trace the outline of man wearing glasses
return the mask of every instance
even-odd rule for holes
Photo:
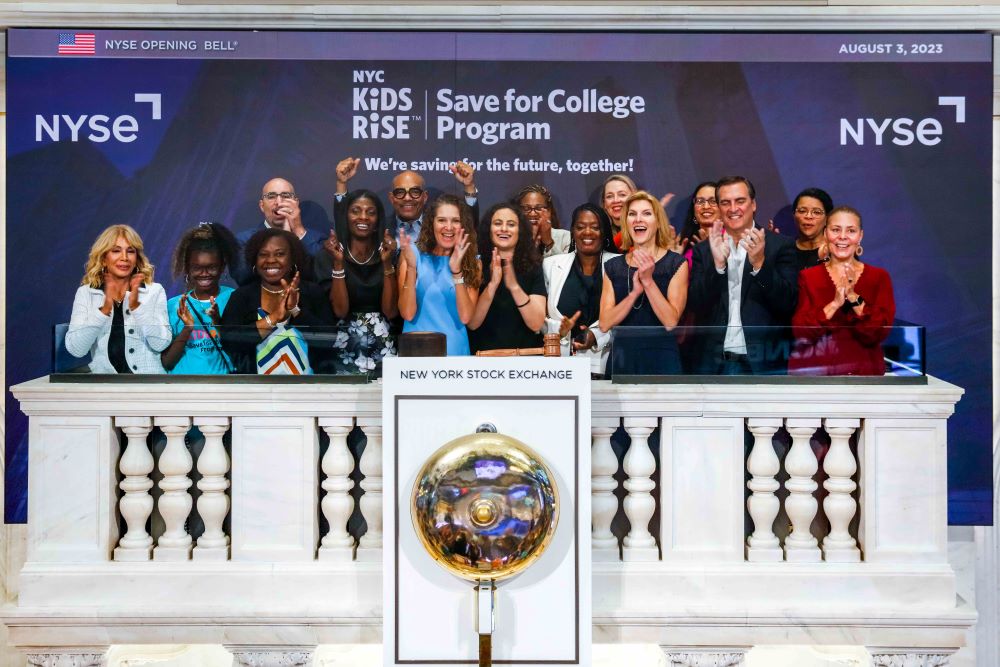
[[[293,233],[301,240],[310,258],[322,249],[322,244],[326,237],[318,231],[306,228],[302,222],[299,199],[292,184],[283,178],[273,178],[264,184],[258,206],[264,218],[262,225],[243,230],[236,234],[237,240],[243,245],[257,232],[264,228],[276,227]],[[232,277],[241,285],[246,284],[252,277],[249,268],[241,264],[231,269]],[[304,274],[303,279],[313,280],[313,276]]]
[[[407,170],[395,175],[389,194],[389,202],[394,212],[392,219],[387,221],[388,228],[398,243],[400,230],[405,230],[413,241],[419,236],[424,208],[429,197],[423,177],[415,171]],[[478,199],[478,191],[474,182],[474,168],[467,163],[460,161],[449,167],[457,181],[462,184],[466,203],[472,208],[473,218],[478,223],[479,212]],[[348,182],[356,173],[361,159],[349,157],[340,161],[336,167],[337,181],[335,193],[335,208],[341,205],[348,190]]]

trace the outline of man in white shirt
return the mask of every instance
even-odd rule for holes
[[[389,202],[394,212],[393,218],[387,222],[387,227],[399,244],[399,230],[405,230],[413,241],[419,236],[423,213],[429,197],[424,179],[418,172],[407,170],[401,172],[394,177],[389,193]],[[474,182],[475,169],[467,163],[458,161],[450,169],[456,179],[462,186],[466,203],[472,208],[474,221],[478,224],[479,211],[478,200],[478,190]],[[337,181],[335,192],[335,214],[347,194],[349,180],[354,177],[360,164],[361,158],[348,157],[340,161],[336,168]]]
[[[695,325],[717,327],[695,333],[695,371],[704,374],[740,375],[745,374],[781,374],[786,371],[789,346],[788,326],[797,302],[797,272],[794,241],[757,226],[753,218],[756,211],[755,191],[751,182],[741,175],[720,179],[716,189],[722,219],[716,222],[707,239],[695,246],[692,256],[692,275],[689,289],[688,308],[695,314]]]

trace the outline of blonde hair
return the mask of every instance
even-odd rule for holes
[[[623,251],[627,251],[632,248],[633,242],[627,220],[628,213],[632,204],[637,201],[644,201],[651,204],[657,223],[655,242],[657,247],[671,249],[676,243],[676,232],[670,223],[667,215],[661,203],[656,197],[645,191],[638,191],[629,196],[624,203],[620,228],[622,236],[620,246]]]
[[[143,275],[143,283],[149,285],[153,283],[154,267],[143,252],[143,243],[141,237],[132,227],[122,224],[109,226],[100,234],[91,247],[81,283],[97,290],[103,285],[105,268],[104,263],[105,256],[115,245],[119,237],[123,237],[129,245],[136,250],[136,272]]]
[[[601,200],[603,201],[607,185],[615,181],[619,181],[628,186],[629,190],[633,193],[637,191],[637,187],[633,180],[629,176],[622,174],[613,174],[607,177],[602,185],[601,192]]]

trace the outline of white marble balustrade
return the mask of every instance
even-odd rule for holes
[[[740,664],[754,644],[817,643],[864,645],[884,664],[930,656],[945,665],[976,616],[956,598],[955,579],[946,559],[946,423],[962,390],[931,378],[927,385],[616,385],[596,381],[592,388],[592,536],[594,621],[594,641],[659,643],[673,665]],[[214,643],[228,646],[240,664],[308,664],[316,644],[380,642],[382,510],[393,498],[383,497],[381,385],[269,384],[53,384],[43,378],[13,388],[30,420],[29,545],[17,606],[2,612],[13,642],[43,664],[98,664],[109,643]],[[368,525],[358,544],[346,524],[357,510]],[[367,436],[358,462],[347,444],[355,426]],[[818,431],[829,437],[830,448],[820,461],[809,444]],[[206,442],[199,452],[187,449],[184,435],[197,426]],[[188,532],[192,507],[205,525],[200,535]],[[167,442],[164,448],[149,446],[156,428]],[[357,490],[350,474],[357,464],[364,476]],[[788,451],[772,445],[787,433]],[[613,449],[631,441],[620,459]],[[321,457],[321,434],[331,443]],[[321,517],[330,529],[320,535]]]

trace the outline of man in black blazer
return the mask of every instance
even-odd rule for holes
[[[722,178],[717,184],[716,192],[722,221],[716,222],[708,238],[693,249],[688,308],[694,315],[696,325],[718,327],[708,331],[698,331],[694,338],[694,372],[701,374],[739,375],[744,374],[785,374],[790,344],[789,320],[796,307],[798,292],[795,246],[792,240],[755,225],[754,214],[756,210],[755,191],[751,182],[742,175]]]

